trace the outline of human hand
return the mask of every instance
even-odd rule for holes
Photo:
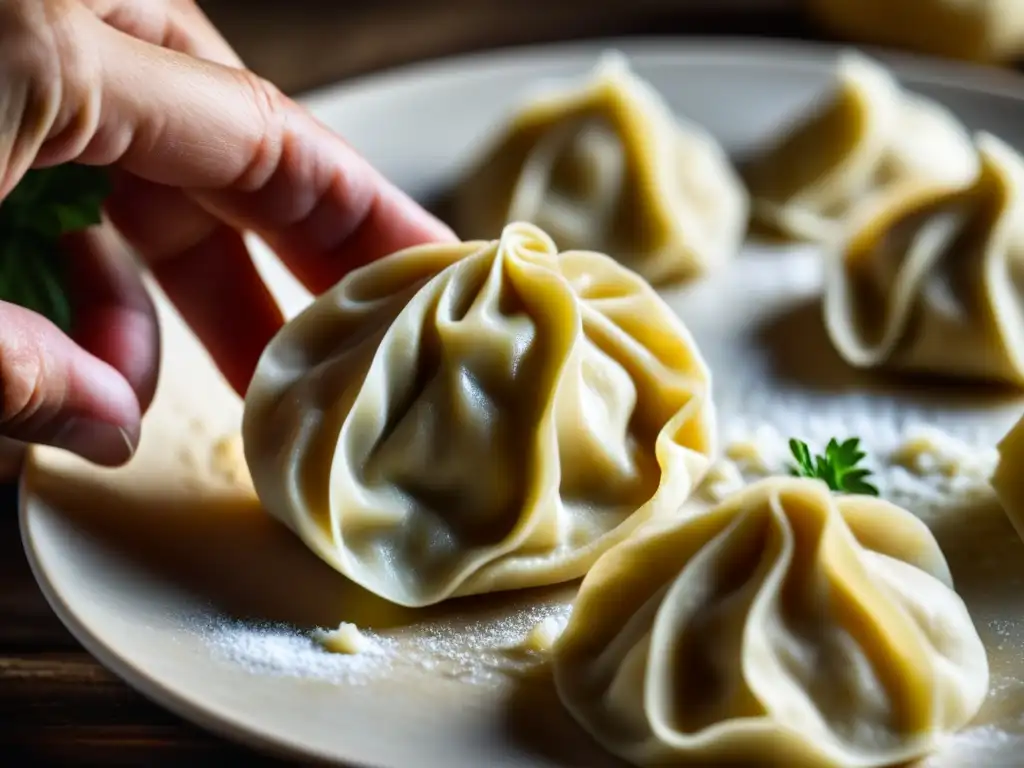
[[[240,232],[258,233],[308,289],[319,294],[355,267],[408,245],[454,237],[450,231],[377,173],[348,145],[270,85],[246,69],[192,0],[0,0],[0,201],[30,167],[47,167],[71,161],[114,168],[115,187],[106,207],[107,223],[67,239],[74,319],[70,338],[36,313],[0,301],[0,467],[9,461],[12,446],[33,442],[63,447],[99,464],[118,465],[131,458],[139,439],[141,416],[153,398],[158,373],[159,335],[154,309],[123,240],[134,248],[238,393],[243,395],[262,349],[284,320],[252,262]]]

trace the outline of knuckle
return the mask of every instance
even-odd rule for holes
[[[43,340],[30,333],[20,333],[17,338],[0,340],[0,428],[16,428],[45,416],[46,409],[53,405],[53,393],[49,391],[51,382],[58,381],[59,377],[52,376],[53,365],[47,354]]]
[[[33,158],[25,154],[32,151],[45,127],[47,113],[52,112],[60,91],[60,69],[45,30],[45,17],[25,3],[0,3],[0,77],[5,93],[0,102],[0,191],[13,182],[8,176],[22,173]]]
[[[244,191],[254,191],[263,187],[273,175],[277,168],[283,152],[283,139],[290,110],[288,99],[276,86],[249,70],[236,70],[244,93],[255,115],[258,134],[246,164],[236,183],[236,187]]]
[[[63,122],[71,122],[67,113],[75,113],[85,97],[82,85],[88,67],[81,34],[76,33],[80,8],[70,0],[18,0],[8,3],[0,2],[0,79],[6,91],[4,109],[0,109],[0,164],[0,182],[10,181],[2,176],[22,172],[33,158],[29,156]]]
[[[76,38],[70,31],[71,4],[62,0],[47,0],[41,3],[26,2],[0,3],[0,62],[5,74],[20,78],[12,82],[23,82],[35,88],[59,90],[66,60],[77,51]]]

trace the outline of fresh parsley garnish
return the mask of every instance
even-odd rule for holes
[[[859,449],[860,440],[852,437],[841,444],[834,438],[827,444],[824,455],[813,455],[805,442],[795,439],[789,440],[789,446],[796,463],[790,470],[792,475],[823,480],[834,491],[875,496],[879,495],[878,488],[865,481],[871,474],[870,470],[857,466],[867,455]]]
[[[109,179],[104,169],[74,164],[68,164],[46,169],[30,170],[6,198],[0,201],[0,300],[16,304],[44,315],[65,331],[71,325],[71,307],[65,288],[64,262],[60,250],[60,240],[64,235],[100,224],[102,217],[102,204],[110,192]]]

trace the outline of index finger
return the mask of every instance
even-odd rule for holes
[[[99,23],[99,32],[93,38],[102,76],[102,99],[95,129],[78,154],[80,161],[118,165],[143,179],[184,189],[205,208],[236,227],[255,231],[274,249],[302,282],[315,294],[326,289],[352,268],[402,248],[428,241],[453,238],[451,231],[383,177],[349,145],[271,85],[250,72],[196,59],[136,40]],[[173,252],[159,258],[174,258]]]

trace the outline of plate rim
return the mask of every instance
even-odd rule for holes
[[[50,608],[74,639],[102,666],[135,692],[189,724],[225,740],[233,745],[251,749],[265,756],[293,762],[297,757],[307,763],[339,766],[343,768],[388,768],[346,758],[345,763],[339,764],[336,758],[320,753],[308,745],[288,742],[265,734],[226,712],[200,701],[192,701],[176,690],[154,679],[148,672],[111,649],[90,630],[60,593],[59,588],[46,575],[46,568],[40,563],[31,541],[30,504],[27,491],[33,468],[29,466],[35,448],[29,446],[24,467],[17,483],[19,530],[23,548],[32,576]],[[47,504],[41,499],[35,497],[36,504]]]
[[[487,65],[502,62],[534,63],[545,58],[554,60],[577,56],[596,55],[609,48],[625,49],[632,61],[651,62],[666,58],[716,59],[716,65],[730,60],[739,66],[767,58],[792,69],[827,66],[842,51],[855,50],[883,61],[900,77],[919,84],[934,85],[1020,101],[1024,99],[1024,73],[1010,68],[945,58],[874,45],[865,45],[849,42],[811,41],[756,36],[672,35],[593,37],[580,40],[519,44],[426,59],[391,66],[298,92],[294,98],[307,108],[315,110],[334,100],[394,86],[413,77],[419,79],[445,76],[458,71],[464,77],[483,72]]]
[[[506,46],[402,64],[298,93],[295,100],[313,111],[337,100],[394,87],[411,80],[445,78],[457,72],[485,77],[493,66],[535,66],[545,59],[553,63],[579,57],[594,56],[611,47],[623,50],[631,60],[653,63],[660,59],[698,59],[720,65],[730,62],[740,67],[769,58],[775,64],[798,70],[828,66],[841,51],[857,50],[883,61],[900,77],[911,83],[933,85],[977,93],[997,99],[1024,103],[1024,72],[851,43],[807,41],[751,36],[673,36],[599,36],[582,40]],[[312,746],[260,731],[224,710],[190,698],[178,690],[154,679],[150,673],[118,654],[81,621],[47,573],[36,552],[31,529],[34,504],[47,503],[30,489],[36,461],[36,448],[29,445],[17,484],[20,539],[32,576],[51,610],[77,642],[100,664],[140,695],[193,725],[230,742],[268,756],[347,768],[392,768],[330,755]]]

